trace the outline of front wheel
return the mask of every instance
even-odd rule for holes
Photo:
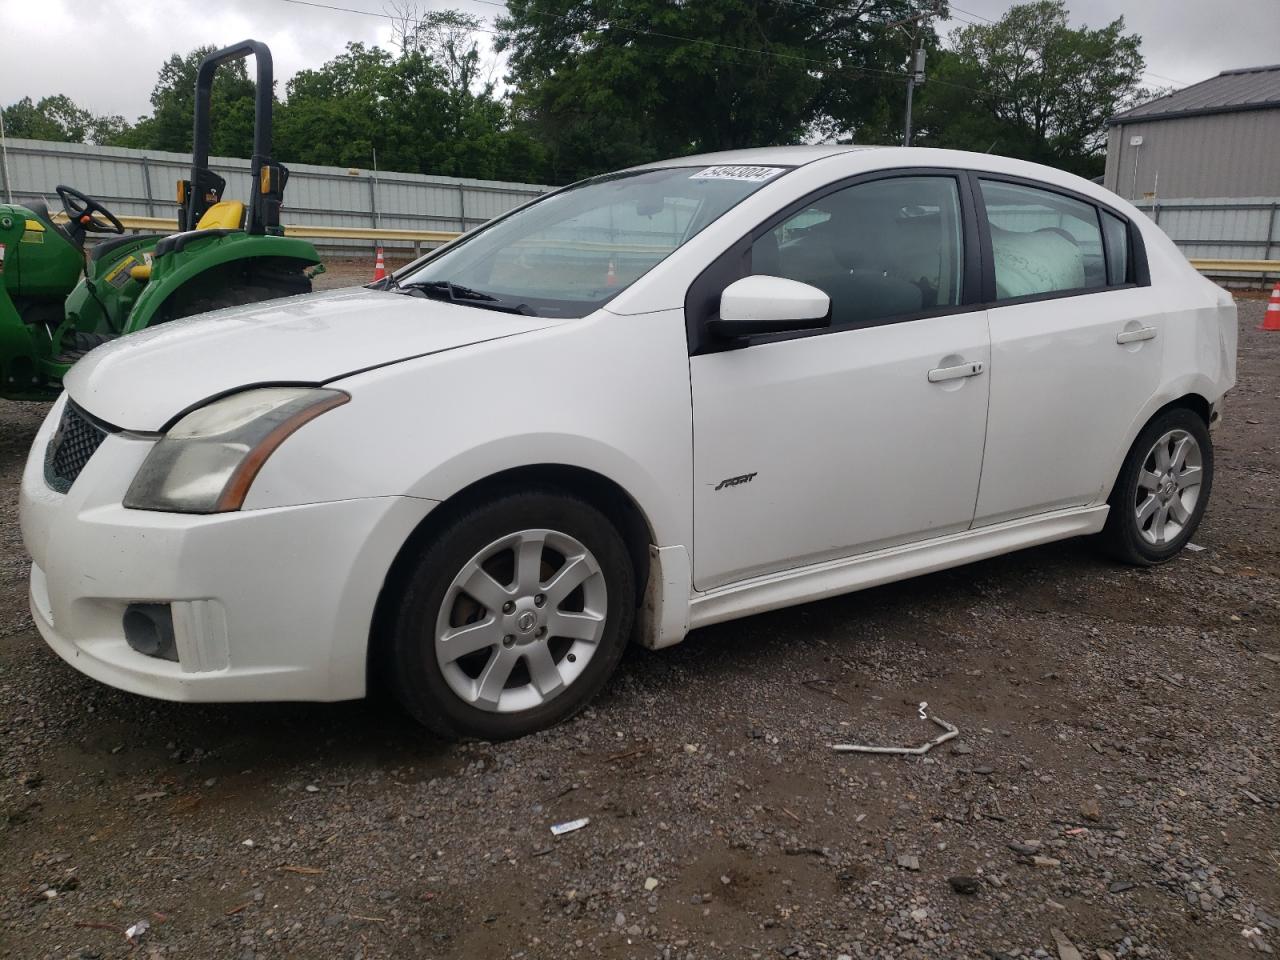
[[[620,661],[631,629],[635,603],[634,577],[626,545],[614,526],[595,506],[549,490],[508,494],[459,515],[437,535],[409,575],[392,627],[391,680],[401,702],[416,719],[441,736],[505,740],[546,728],[576,713],[602,688]]]
[[[1128,563],[1145,566],[1166,562],[1178,554],[1194,534],[1207,506],[1213,481],[1213,447],[1207,426],[1202,418],[1187,408],[1171,408],[1156,416],[1137,437],[1127,457],[1109,501],[1110,511],[1101,539],[1111,554]]]

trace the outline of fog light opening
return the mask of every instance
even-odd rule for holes
[[[124,613],[122,623],[126,640],[131,649],[144,655],[175,662],[179,659],[175,640],[171,607],[167,604],[139,603],[129,605]]]

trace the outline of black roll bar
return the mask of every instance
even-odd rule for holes
[[[246,232],[261,234],[278,225],[279,200],[263,194],[259,187],[262,168],[271,164],[273,93],[273,64],[270,51],[264,43],[254,40],[246,40],[209,54],[199,65],[195,93],[192,171],[181,229],[193,229],[210,206],[220,200],[224,181],[209,169],[209,155],[211,135],[211,97],[214,75],[221,64],[253,55],[256,66],[255,114],[251,171],[251,195]]]

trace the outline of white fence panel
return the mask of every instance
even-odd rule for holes
[[[1172,199],[1139,204],[1139,208],[1154,220],[1189,258],[1271,260],[1280,259],[1280,198],[1223,198],[1219,199]]]
[[[542,185],[431,176],[366,170],[291,164],[282,221],[293,224],[458,231],[472,228],[554,188]],[[15,139],[7,139],[7,174],[0,170],[0,197],[22,203],[44,199],[55,212],[60,207],[53,188],[64,183],[94,197],[120,216],[176,217],[176,182],[190,174],[190,156],[175,153]],[[247,200],[250,194],[249,160],[213,156],[209,166],[227,181],[225,198]],[[365,250],[369,242],[321,239],[313,242],[333,250]],[[411,243],[385,245],[412,248]]]

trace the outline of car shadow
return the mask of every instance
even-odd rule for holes
[[[695,666],[701,670],[755,671],[766,667],[780,653],[820,642],[854,651],[870,628],[888,632],[891,641],[903,629],[902,639],[915,643],[931,637],[940,639],[939,649],[945,651],[946,630],[920,630],[921,617],[945,624],[976,608],[997,603],[1031,613],[1042,613],[1069,603],[1071,591],[1086,578],[1131,571],[1106,559],[1086,540],[1077,539],[1039,546],[946,570],[707,627],[692,631],[684,643],[656,654],[682,666]],[[650,651],[633,651],[623,665],[650,659]],[[972,617],[964,626],[972,629]]]
[[[380,769],[412,769],[414,778],[447,775],[463,761],[464,750],[423,730],[382,691],[375,689],[367,700],[336,703],[188,704],[157,701],[108,688],[64,666],[58,672],[57,710],[76,730],[80,751],[116,757],[119,766],[141,772],[154,766],[157,757],[232,771],[252,767],[260,774],[296,772],[320,765],[353,776]],[[596,708],[610,712],[610,722],[623,722],[632,705],[630,687],[642,687],[645,699],[685,698],[691,672],[708,684],[765,672],[780,656],[833,651],[854,659],[868,631],[886,634],[891,645],[896,641],[946,650],[946,631],[919,629],[920,615],[945,617],[994,600],[1017,606],[1038,603],[1036,589],[1044,583],[1068,582],[1096,572],[1108,563],[1083,543],[1069,542],[1036,548],[954,569],[808,604],[804,604],[694,631],[684,644],[656,653],[636,648],[630,650],[613,681],[598,698]]]

